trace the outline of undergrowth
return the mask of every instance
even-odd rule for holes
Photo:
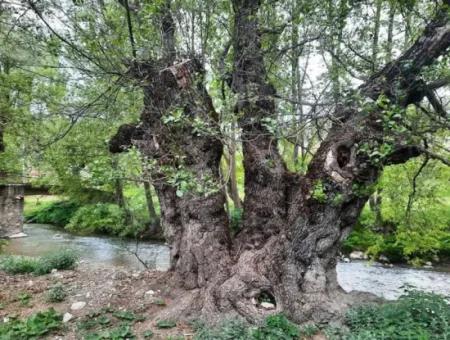
[[[0,324],[0,339],[5,340],[13,340],[38,339],[60,328],[62,324],[62,316],[51,307],[49,310],[35,314],[23,320],[14,319]]]
[[[22,256],[5,256],[0,259],[0,269],[10,274],[24,274],[31,273],[37,275],[42,275],[50,273],[52,269],[63,270],[75,269],[78,258],[77,254],[71,250],[63,250],[48,254],[38,258]]]
[[[407,292],[395,302],[391,302],[380,305],[367,305],[349,310],[344,321],[344,328],[335,328],[328,326],[320,328],[313,324],[298,327],[281,314],[269,316],[262,324],[253,327],[240,320],[229,320],[224,322],[216,328],[210,328],[200,324],[193,325],[196,332],[194,340],[282,340],[309,339],[319,332],[323,333],[331,340],[437,340],[450,339],[450,304],[448,298],[437,294],[421,292],[412,290]]]

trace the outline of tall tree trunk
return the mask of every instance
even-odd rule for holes
[[[154,206],[150,183],[148,181],[144,181],[144,189],[146,200],[147,208],[149,215],[150,222],[149,231],[150,235],[158,235],[162,234],[162,231],[160,225],[160,221]]]
[[[374,21],[373,37],[372,44],[372,70],[373,72],[377,69],[378,63],[379,38],[380,26],[381,13],[382,7],[382,0],[377,0],[376,3],[376,9]]]
[[[276,137],[270,133],[265,122],[276,119],[276,107],[273,99],[274,89],[268,81],[264,64],[258,18],[260,0],[233,0],[234,18],[234,68],[232,86],[238,97],[236,111],[240,113],[245,173],[244,226],[234,240],[230,240],[223,190],[181,192],[177,177],[171,178],[169,168],[189,178],[189,183],[203,182],[206,177],[220,184],[219,164],[222,153],[222,144],[215,134],[200,134],[195,132],[192,117],[205,121],[209,130],[214,130],[217,119],[211,101],[202,84],[203,67],[193,58],[179,62],[163,60],[142,64],[131,71],[134,77],[144,80],[145,106],[139,127],[128,134],[145,156],[155,159],[159,167],[154,181],[161,205],[161,218],[171,249],[171,271],[183,287],[190,290],[192,299],[178,302],[177,307],[207,318],[220,314],[239,315],[253,321],[273,312],[262,309],[257,299],[263,295],[270,295],[276,305],[275,311],[285,313],[296,322],[312,321],[323,322],[340,316],[345,308],[355,301],[355,295],[344,293],[337,283],[336,262],[340,243],[352,229],[362,208],[373,191],[373,187],[384,165],[404,162],[421,153],[421,148],[396,139],[382,123],[383,109],[375,102],[381,94],[400,107],[419,101],[425,93],[417,76],[423,67],[430,64],[447,50],[450,44],[450,25],[446,10],[442,10],[427,27],[422,37],[398,59],[388,64],[358,88],[358,96],[346,98],[346,106],[337,105],[334,124],[312,159],[306,175],[302,177],[288,172],[278,151]],[[371,145],[376,148],[384,143],[390,143],[391,151],[375,162],[362,146]],[[170,124],[166,117],[182,107],[182,124]],[[361,106],[361,96],[373,104]]]

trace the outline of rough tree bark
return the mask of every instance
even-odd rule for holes
[[[261,308],[258,299],[263,295],[272,299],[278,312],[282,311],[296,322],[310,321],[323,322],[339,317],[348,306],[358,300],[356,294],[346,294],[337,284],[336,267],[339,244],[350,232],[384,165],[404,162],[420,154],[422,148],[391,138],[389,130],[380,123],[383,113],[376,101],[382,93],[392,103],[402,107],[421,101],[426,91],[419,75],[421,70],[447,51],[450,44],[450,27],[447,9],[441,10],[426,28],[422,37],[398,59],[386,65],[346,99],[346,106],[337,106],[333,126],[313,158],[305,176],[289,173],[278,151],[276,138],[266,126],[267,119],[276,118],[276,108],[273,98],[275,91],[266,78],[258,19],[260,0],[233,0],[234,17],[234,68],[232,86],[238,97],[236,107],[242,132],[245,175],[245,193],[243,229],[234,239],[230,239],[223,189],[200,194],[193,192],[180,195],[177,186],[162,169],[167,166],[189,173],[192,182],[203,182],[207,177],[220,184],[219,165],[223,147],[217,134],[195,132],[193,118],[201,119],[210,131],[216,128],[217,116],[202,82],[203,68],[194,58],[174,59],[173,37],[174,27],[168,27],[170,11],[167,7],[163,22],[163,32],[169,32],[170,37],[164,37],[166,51],[162,60],[135,64],[129,73],[143,84],[146,104],[138,127],[123,126],[111,143],[112,151],[119,151],[132,142],[148,157],[155,159],[157,164],[154,182],[161,206],[161,221],[171,248],[171,272],[179,283],[190,292],[190,300],[178,303],[177,310],[184,313],[193,312],[208,319],[224,314],[239,315],[252,322],[272,312]],[[388,140],[392,150],[378,162],[373,162],[361,146],[368,145],[375,148]],[[181,109],[181,124],[168,124],[164,116]]]

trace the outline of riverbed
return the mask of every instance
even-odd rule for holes
[[[32,256],[39,256],[62,248],[75,250],[80,256],[80,260],[92,266],[107,267],[124,267],[137,270],[145,268],[141,262],[145,262],[148,268],[159,270],[167,270],[169,266],[169,249],[164,243],[152,242],[138,242],[111,237],[83,236],[72,235],[49,225],[29,224],[24,226],[24,231],[29,237],[11,240],[5,251],[9,254]],[[412,287],[422,290],[446,295],[450,295],[450,272],[442,271],[395,266],[391,268],[380,264],[373,264],[363,261],[358,261],[347,263],[339,263],[337,267],[338,281],[346,291],[356,290],[370,292],[386,299],[396,299],[403,293],[405,288]]]

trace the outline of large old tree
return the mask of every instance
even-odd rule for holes
[[[268,80],[258,18],[261,4],[259,0],[232,0],[234,15],[234,28],[232,41],[233,71],[229,86],[236,96],[235,110],[240,127],[245,171],[245,190],[243,228],[235,235],[231,236],[219,168],[224,139],[219,134],[219,117],[203,84],[204,68],[194,55],[180,56],[175,47],[175,25],[168,5],[160,12],[160,19],[164,54],[158,59],[131,63],[129,75],[140,82],[145,94],[145,108],[137,126],[124,125],[111,142],[111,151],[119,152],[134,144],[153,165],[152,179],[161,205],[161,220],[171,251],[171,276],[189,292],[187,299],[178,303],[179,312],[193,312],[207,317],[223,314],[237,314],[251,321],[273,311],[262,310],[258,303],[261,296],[269,297],[276,305],[276,311],[281,311],[297,322],[310,320],[323,321],[335,318],[358,297],[354,294],[346,294],[337,284],[336,265],[340,242],[349,234],[385,165],[402,163],[416,156],[435,157],[424,142],[417,138],[406,139],[395,127],[407,124],[405,110],[410,105],[419,105],[424,99],[434,106],[438,119],[446,115],[432,92],[440,83],[428,84],[422,80],[421,72],[447,52],[450,45],[449,0],[437,6],[436,13],[416,42],[398,58],[383,67],[357,88],[345,95],[336,107],[330,132],[317,149],[304,176],[289,172],[278,150],[277,137],[266,123],[268,119],[276,120],[275,90]],[[190,190],[181,193],[170,173],[171,169],[186,175],[190,182]]]

